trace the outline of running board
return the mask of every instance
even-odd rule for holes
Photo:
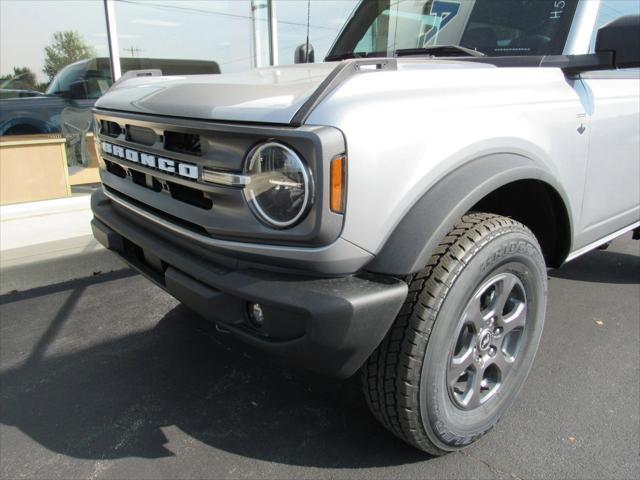
[[[594,242],[571,253],[564,262],[569,262],[590,251],[595,249],[601,245],[611,241],[616,238],[630,231],[634,232],[633,239],[640,239],[640,221],[639,221],[615,232]]]

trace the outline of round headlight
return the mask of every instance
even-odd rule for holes
[[[312,199],[312,178],[305,165],[298,155],[287,146],[274,142],[269,142],[258,146],[250,154],[246,167],[246,172],[250,180],[244,191],[248,202],[259,219],[272,227],[285,228],[293,225],[297,222],[306,214]]]

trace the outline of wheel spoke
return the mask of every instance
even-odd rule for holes
[[[477,333],[484,328],[484,319],[482,314],[481,309],[480,295],[476,295],[468,304],[463,314],[463,324],[470,324],[473,326],[475,333]]]
[[[516,277],[512,275],[508,275],[500,280],[498,289],[497,293],[496,304],[496,308],[495,308],[497,316],[501,316],[510,297],[517,283]]]
[[[471,381],[471,387],[465,399],[466,403],[466,407],[471,409],[476,407],[480,405],[481,401],[481,395],[482,381],[484,374],[484,367],[478,367],[475,372]]]
[[[473,347],[469,346],[466,350],[460,353],[459,355],[452,358],[449,369],[449,380],[451,385],[455,384],[460,377],[470,366],[473,362]]]
[[[492,362],[500,371],[500,382],[504,381],[504,380],[515,363],[514,359],[509,357],[500,350],[499,349],[496,355],[492,360]]]
[[[513,310],[506,316],[501,319],[500,325],[504,330],[504,334],[508,333],[514,329],[519,328],[523,328],[525,324],[527,310],[525,302],[519,302]]]

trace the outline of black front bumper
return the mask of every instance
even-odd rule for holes
[[[354,374],[383,339],[407,295],[407,284],[393,277],[364,275],[339,278],[313,278],[249,268],[245,269],[230,268],[222,262],[211,261],[211,257],[195,248],[188,248],[183,240],[173,242],[170,236],[160,234],[119,209],[99,190],[92,195],[93,233],[99,242],[122,257],[126,262],[195,311],[251,344],[286,357],[296,365],[322,373],[343,378]],[[264,325],[257,329],[249,320],[248,310],[251,303],[259,303],[264,313]]]

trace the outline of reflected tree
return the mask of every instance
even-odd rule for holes
[[[9,88],[13,89],[32,90],[38,90],[39,85],[37,81],[35,73],[27,67],[13,67],[13,73],[3,77],[0,77],[0,88],[8,89]]]
[[[52,43],[45,47],[45,61],[43,71],[51,80],[61,69],[70,64],[79,60],[90,58],[96,56],[96,52],[94,48],[87,44],[77,31],[68,30],[53,33]]]

